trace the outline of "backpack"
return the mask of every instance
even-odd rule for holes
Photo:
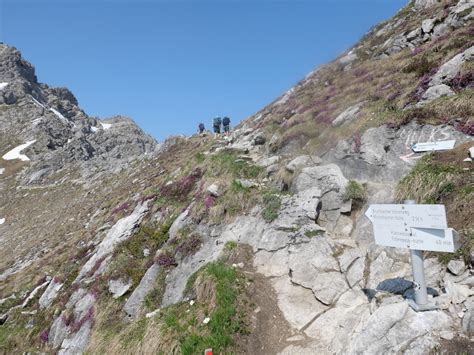
[[[213,126],[220,126],[222,121],[221,122],[221,118],[219,117],[215,117],[217,118],[214,118],[213,122]]]
[[[225,126],[228,126],[230,123],[230,118],[228,117],[224,117],[222,123],[223,121],[223,125]]]

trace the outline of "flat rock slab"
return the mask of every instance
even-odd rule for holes
[[[425,93],[423,94],[421,103],[419,104],[425,104],[441,97],[447,97],[455,95],[455,93],[448,85],[442,84],[438,84],[427,89]]]
[[[61,289],[63,285],[64,284],[57,281],[53,278],[53,279],[46,289],[45,291],[40,298],[39,301],[40,308],[48,308],[52,303],[56,297],[60,289]]]
[[[337,116],[332,123],[333,127],[338,126],[344,123],[350,122],[356,119],[357,119],[358,115],[359,112],[363,104],[364,103],[359,103],[357,104],[349,107]]]
[[[280,277],[288,275],[289,271],[288,260],[288,249],[284,248],[274,252],[269,252],[265,250],[261,250],[256,253],[254,259],[254,266],[258,272],[262,274],[267,277]]]
[[[306,289],[300,286],[294,285],[287,276],[281,277],[273,281],[273,286],[277,295],[278,301],[278,305],[288,323],[295,329],[301,329],[311,321],[319,314],[325,311],[328,307],[317,301],[314,296],[311,290]]]
[[[106,257],[110,255],[118,244],[126,240],[131,236],[134,229],[140,222],[148,210],[148,201],[146,201],[142,204],[137,205],[132,214],[119,220],[108,232],[105,238],[98,246],[96,251],[93,255],[82,268],[76,279],[76,282],[80,280],[93,269],[95,265]]]
[[[292,160],[286,165],[286,169],[291,172],[293,173],[297,170],[301,168],[317,165],[321,164],[322,161],[319,157],[315,156],[306,155],[302,155],[297,157]]]
[[[328,349],[330,353],[341,353],[347,344],[347,340],[358,331],[365,318],[370,317],[369,304],[367,298],[362,291],[347,291],[338,301],[335,306],[317,318],[305,331],[306,335],[316,340],[319,344],[320,349]]]
[[[301,173],[297,178],[294,185],[296,192],[302,192],[311,188],[315,187],[320,189],[322,194],[325,194],[330,191],[342,191],[344,189],[348,182],[338,165],[333,164],[324,165],[304,168]]]
[[[372,354],[393,353],[401,352],[408,348],[416,353],[427,353],[437,344],[437,340],[431,334],[450,328],[453,324],[453,320],[443,311],[416,312],[411,309],[406,302],[402,301],[403,302],[384,305],[373,312],[369,317],[365,318],[365,323],[361,326],[359,331],[349,340],[349,344],[345,349],[345,353],[368,353]]]
[[[123,309],[126,314],[131,318],[135,318],[138,314],[142,303],[147,295],[152,291],[155,286],[156,280],[161,267],[157,264],[153,264],[146,272],[142,278],[139,285],[135,288],[125,304]]]
[[[109,292],[111,293],[113,298],[116,299],[122,296],[129,290],[132,285],[132,281],[130,280],[125,281],[121,279],[117,279],[119,280],[110,280],[108,283]]]
[[[459,72],[463,64],[468,61],[472,61],[474,58],[474,45],[463,52],[456,55],[451,59],[445,63],[439,68],[437,72],[430,81],[429,85],[432,86],[443,84],[455,78],[455,77]]]

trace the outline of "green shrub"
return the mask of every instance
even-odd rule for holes
[[[409,64],[404,68],[403,67],[403,72],[406,73],[410,73],[414,72],[419,77],[421,77],[429,73],[436,67],[436,63],[435,63],[428,59],[428,55],[420,55],[422,56],[417,56],[413,57]]]
[[[278,217],[278,213],[281,206],[281,198],[280,196],[269,192],[264,194],[263,199],[264,208],[262,212],[262,216],[266,222],[271,222],[274,220]]]
[[[209,168],[213,175],[218,176],[220,175],[229,174],[236,178],[256,178],[260,176],[264,170],[262,168],[241,159],[238,159],[236,153],[225,152],[221,152],[211,157],[211,164],[210,168]]]
[[[168,232],[173,220],[169,220],[156,228],[150,225],[142,225],[134,236],[125,241],[120,244],[115,251],[113,260],[109,268],[108,275],[112,278],[127,277],[131,279],[134,286],[138,284],[149,266],[149,263],[152,259],[155,251],[162,247],[169,237]],[[150,256],[147,258],[143,256],[143,251],[146,247],[150,250]]]
[[[233,241],[227,241],[224,246],[225,250],[230,251],[231,251],[237,248],[237,242]]]
[[[206,156],[201,152],[200,152],[195,155],[196,162],[201,163],[205,161]]]
[[[304,233],[306,237],[310,238],[320,235],[324,233],[322,230],[306,230],[308,231],[304,231],[306,232]]]
[[[144,306],[147,311],[153,311],[158,308],[161,303],[162,299],[165,289],[166,283],[165,279],[167,274],[163,271],[160,271],[155,281],[155,284],[153,289],[145,298],[144,302]]]
[[[354,180],[350,180],[345,189],[343,196],[344,201],[352,200],[356,202],[365,202],[367,198],[367,192],[366,185],[364,184],[360,184],[356,181]]]
[[[248,192],[249,189],[244,187],[239,181],[235,180],[233,180],[231,186],[231,192],[235,193],[244,192]]]
[[[227,353],[226,351],[233,343],[233,338],[235,334],[244,333],[246,328],[242,318],[239,315],[237,311],[239,291],[240,289],[238,275],[237,271],[223,262],[219,261],[206,265],[199,273],[214,280],[216,288],[216,306],[211,310],[207,309],[204,305],[197,304],[190,308],[184,303],[180,305],[176,305],[163,310],[162,319],[165,326],[165,331],[179,341],[182,354],[196,354],[203,353],[206,348],[212,348],[215,353]],[[203,311],[210,319],[209,323],[203,328],[197,319]],[[197,277],[193,276],[193,282]]]
[[[125,254],[130,255],[136,258],[143,258],[143,249],[147,248],[153,251],[158,249],[165,243],[168,238],[168,233],[170,226],[171,228],[172,221],[167,221],[158,228],[155,228],[149,225],[141,225],[137,233],[131,238],[120,244],[116,250],[116,254],[124,253]]]

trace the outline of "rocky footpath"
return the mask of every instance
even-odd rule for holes
[[[420,126],[413,124],[398,130],[381,127],[365,133],[360,153],[352,153],[344,148],[351,142],[343,142],[319,159],[300,156],[295,158],[287,165],[299,168],[291,188],[292,194],[283,197],[277,218],[271,222],[264,221],[259,207],[253,209],[249,215],[239,217],[231,224],[218,225],[196,224],[190,216],[191,205],[177,218],[169,230],[171,241],[181,229],[189,228],[200,235],[202,243],[197,253],[178,260],[176,266],[167,273],[161,308],[183,301],[187,280],[206,264],[218,259],[229,242],[251,245],[254,255],[254,268],[270,280],[277,297],[278,305],[292,334],[281,354],[348,353],[427,353],[444,341],[466,341],[473,333],[474,278],[471,267],[462,261],[452,261],[445,267],[435,258],[425,259],[425,269],[431,299],[438,306],[439,310],[417,313],[408,306],[407,299],[413,298],[413,287],[408,250],[381,247],[374,244],[371,225],[363,213],[370,203],[393,202],[392,192],[400,176],[411,167],[412,161],[406,157],[410,145],[424,136],[446,139],[456,139],[456,145],[473,139],[447,126]],[[90,330],[87,321],[75,332],[58,317],[50,333],[51,345],[66,353],[85,349]],[[145,316],[141,310],[144,300],[154,287],[161,266],[155,263],[148,270],[137,287],[131,291],[123,307],[124,316],[135,319]],[[79,273],[79,280],[100,260],[106,261],[104,250],[110,253],[117,238],[108,237],[123,225],[131,226],[128,221],[139,223],[136,212],[116,224]],[[365,205],[357,207],[343,196],[349,178],[367,182],[368,199]],[[74,307],[75,320],[83,318],[94,303],[94,295],[81,288],[69,300],[70,307]],[[248,136],[234,136],[236,146],[247,144]],[[105,268],[101,263],[92,277]],[[384,177],[384,171],[393,173]]]

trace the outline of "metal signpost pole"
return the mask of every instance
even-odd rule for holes
[[[428,302],[427,287],[424,273],[423,254],[423,250],[415,250],[411,249],[410,251],[412,268],[415,298],[415,302],[409,299],[410,306],[416,311],[422,311],[438,309],[435,305]],[[405,200],[403,204],[414,204],[417,203],[413,200]]]

